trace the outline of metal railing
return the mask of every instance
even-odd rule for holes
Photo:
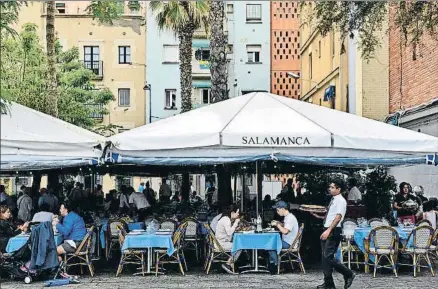
[[[102,120],[104,115],[100,112],[103,110],[103,104],[85,104],[85,106],[89,107],[91,109],[96,110],[90,113],[90,117],[97,120]]]
[[[103,61],[87,61],[83,60],[82,63],[83,63],[85,68],[88,69],[89,69],[99,78],[103,78],[104,74],[103,73]]]

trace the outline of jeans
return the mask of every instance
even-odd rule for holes
[[[321,240],[322,260],[322,267],[324,275],[324,283],[327,285],[333,285],[334,283],[332,274],[334,269],[339,273],[343,275],[344,279],[348,278],[353,275],[352,271],[338,261],[335,256],[336,253],[342,238],[341,235],[342,229],[337,227],[325,241]]]
[[[269,258],[269,263],[273,263],[275,265],[279,264],[278,263],[278,258],[277,251],[273,250],[269,250],[268,252]],[[283,240],[282,241],[282,249],[288,249],[290,246],[291,245]]]

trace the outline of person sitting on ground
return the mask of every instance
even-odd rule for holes
[[[215,236],[219,243],[225,251],[230,251],[232,247],[232,237],[240,221],[239,216],[239,210],[237,206],[233,204],[228,207],[224,210],[220,219],[217,224]],[[223,264],[222,267],[225,271],[231,274],[234,274],[234,263],[239,257],[241,252],[237,251],[233,256],[228,259],[226,264]]]
[[[28,192],[27,187],[23,187],[25,188],[22,188],[22,194],[17,201],[18,213],[18,219],[19,219],[25,222],[30,221],[32,217],[31,213],[32,211],[33,206],[32,199],[28,194]]]
[[[276,212],[279,216],[284,217],[284,222],[283,224],[277,221],[272,221],[271,224],[279,230],[282,236],[282,249],[288,249],[293,243],[298,233],[299,227],[298,222],[296,218],[293,214],[289,212],[287,203],[283,201],[278,201],[274,207],[272,208],[276,209]],[[269,271],[273,274],[275,274],[277,270],[278,259],[276,251],[268,251],[269,255]]]
[[[29,223],[27,222],[19,222],[17,226],[17,229],[14,230],[11,220],[11,212],[9,208],[3,205],[0,205],[0,253],[5,253],[6,249],[9,239],[15,236],[27,231]]]
[[[53,221],[54,215],[50,210],[49,205],[46,203],[42,203],[40,207],[39,208],[39,212],[34,215],[31,222],[34,223],[51,222]]]
[[[84,221],[78,214],[71,210],[70,204],[66,203],[61,204],[60,210],[60,214],[63,218],[61,222],[58,217],[54,217],[53,223],[56,227],[57,232],[61,234],[64,240],[64,243],[57,247],[57,252],[59,256],[59,260],[62,261],[62,257],[61,256],[67,253],[74,253],[82,241],[86,234],[86,229]]]

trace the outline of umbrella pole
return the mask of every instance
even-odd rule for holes
[[[246,189],[245,180],[245,173],[243,173],[242,178],[242,188],[240,197],[241,205],[241,212],[245,211],[244,210],[244,190]]]

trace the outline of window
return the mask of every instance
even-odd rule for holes
[[[248,63],[259,63],[261,62],[260,59],[261,45],[247,45],[247,51],[248,59]]]
[[[174,89],[166,89],[165,92],[165,108],[170,109],[175,109],[176,107],[176,90]]]
[[[130,89],[128,88],[123,88],[118,90],[118,99],[119,107],[129,107],[130,105]]]
[[[178,45],[163,45],[164,62],[169,63],[178,63],[179,61],[179,54]]]
[[[309,77],[311,80],[313,76],[313,72],[312,69],[313,71],[312,57],[312,53],[310,53],[309,56]]]
[[[119,64],[130,64],[131,62],[131,57],[130,46],[119,46]]]
[[[211,90],[209,89],[201,89],[201,92],[202,104],[210,104],[211,102],[211,93],[210,95]]]
[[[246,7],[246,21],[251,22],[251,21],[255,21],[257,22],[262,20],[261,11],[261,4],[247,4]]]
[[[195,59],[199,61],[209,61],[210,57],[210,50],[207,48],[200,48],[202,49],[198,49],[195,53]]]
[[[234,13],[234,5],[232,4],[227,4],[227,13],[231,14]]]
[[[84,46],[84,63],[86,68],[91,70],[97,75],[101,75],[100,63],[99,58],[99,46]]]
[[[228,44],[227,47],[227,53],[229,54],[233,54],[233,44]]]
[[[57,13],[61,14],[65,14],[66,12],[66,10],[65,3],[57,3],[56,2],[55,7],[57,11]]]

